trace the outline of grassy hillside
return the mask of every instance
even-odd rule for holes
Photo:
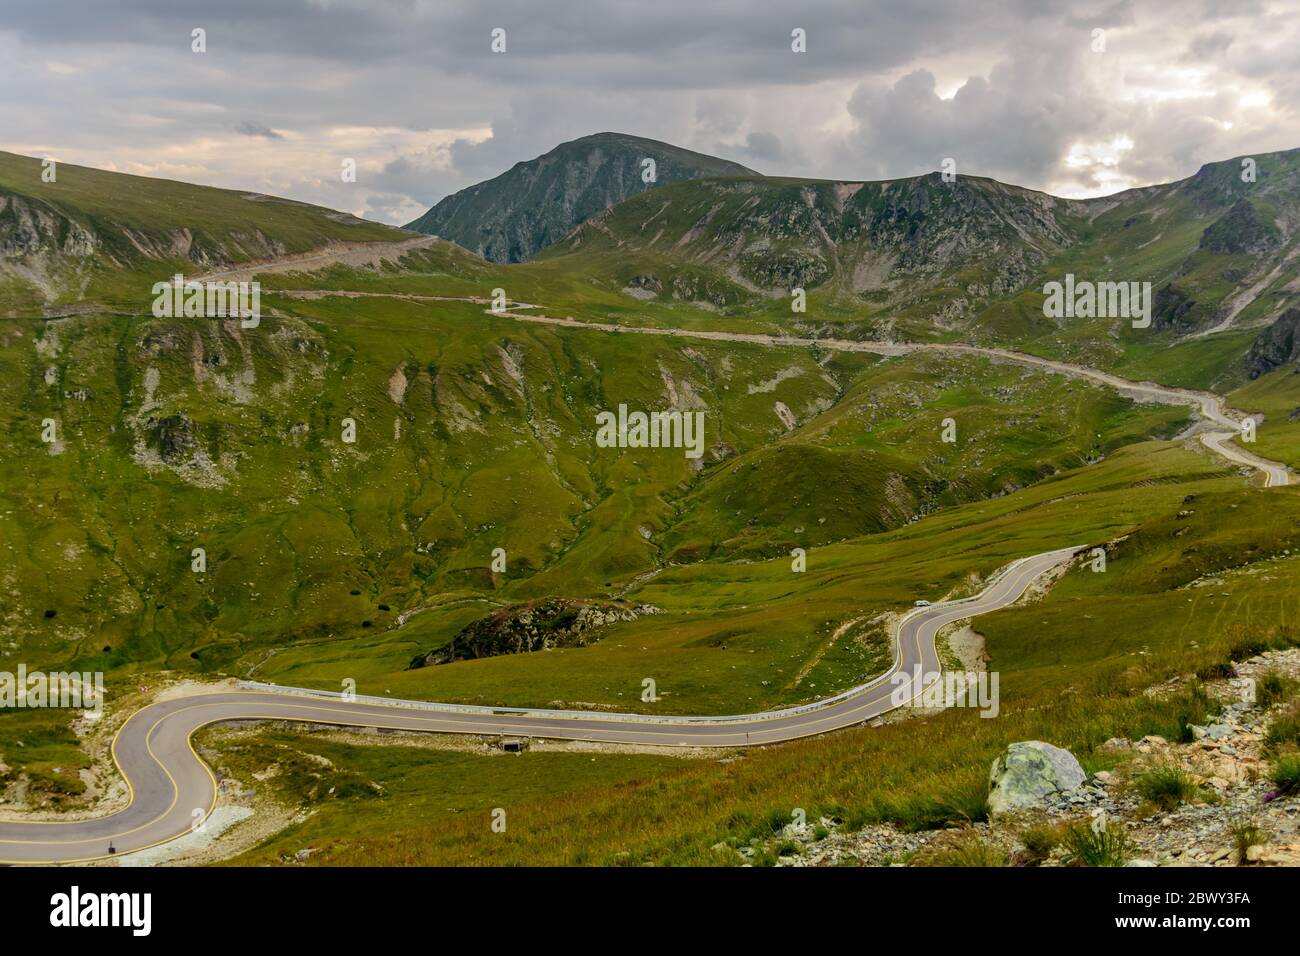
[[[1300,467],[1300,401],[1300,377],[1295,366],[1280,368],[1241,387],[1229,395],[1233,404],[1262,414],[1262,420],[1257,426],[1255,443],[1248,448],[1261,455],[1285,462],[1294,467]]]
[[[153,283],[178,271],[188,274],[209,267],[307,251],[331,242],[391,240],[403,237],[400,231],[323,208],[268,196],[123,174],[58,163],[55,182],[43,182],[41,160],[0,151],[0,314],[12,314],[15,306],[102,300],[119,301],[146,297]]]
[[[251,331],[220,323],[95,316],[12,324],[0,354],[5,367],[4,542],[8,604],[3,636],[95,666],[163,666],[241,673],[273,647],[303,643],[398,641],[385,655],[405,661],[427,640],[434,616],[422,614],[393,634],[397,615],[474,598],[500,602],[554,593],[587,596],[609,590],[664,561],[776,553],[894,527],[938,507],[1007,491],[1151,432],[1170,433],[1184,418],[1179,409],[1133,407],[1104,391],[1021,371],[924,360],[819,364],[807,351],[649,340],[521,324],[469,303],[344,298],[302,299],[269,295],[277,315]],[[605,408],[669,408],[676,404],[705,411],[708,447],[701,472],[679,449],[603,450],[593,443],[596,413]],[[802,457],[844,456],[854,484],[837,488],[823,471],[790,467]],[[950,415],[958,420],[958,442],[949,448],[939,440],[940,420]],[[504,576],[489,571],[490,554],[499,545],[510,556]],[[60,441],[43,445],[41,420],[56,419]],[[207,573],[190,571],[194,547],[207,550]],[[357,442],[342,442],[343,419],[356,422]],[[802,507],[762,507],[763,496]],[[726,503],[744,485],[747,500]]]
[[[1152,732],[1177,741],[1206,718],[1210,705],[1194,683],[1181,681],[1161,695],[1141,691],[1176,676],[1213,668],[1267,646],[1295,646],[1298,608],[1293,590],[1280,583],[1295,580],[1300,539],[1300,496],[1246,489],[1236,480],[1200,472],[1202,458],[1171,446],[1137,445],[1109,461],[994,502],[958,508],[943,519],[828,550],[819,560],[826,563],[801,598],[815,600],[827,590],[856,592],[858,606],[876,606],[883,589],[929,579],[937,591],[962,582],[958,566],[988,568],[1002,559],[1001,548],[1026,551],[1074,536],[1071,540],[1109,542],[1106,573],[1094,573],[1085,563],[1068,574],[1044,600],[979,618],[993,666],[1001,673],[1001,716],[989,721],[966,709],[779,746],[667,766],[634,781],[603,785],[574,781],[571,791],[541,800],[526,797],[509,802],[510,828],[505,836],[489,832],[482,813],[436,813],[416,821],[393,802],[375,797],[321,806],[310,827],[295,829],[235,862],[265,862],[287,848],[311,844],[313,866],[372,862],[385,864],[718,864],[741,862],[733,850],[755,837],[772,839],[798,806],[812,823],[824,814],[850,827],[885,821],[916,830],[984,819],[988,764],[1010,740],[1041,739],[1072,749],[1090,771],[1111,766],[1099,744],[1115,735],[1133,739]],[[779,582],[791,578],[776,565],[675,570],[673,578],[658,578],[643,595],[769,607]],[[490,788],[499,780],[504,764],[490,757],[471,757],[464,770]],[[386,759],[382,751],[348,757],[338,763],[371,773]],[[359,835],[349,828],[350,814],[386,818],[384,829]],[[834,667],[830,648],[808,680],[825,680]],[[277,788],[281,799],[298,806],[304,801],[297,791]],[[731,638],[725,656],[745,651],[744,638]],[[556,755],[525,755],[539,766]]]

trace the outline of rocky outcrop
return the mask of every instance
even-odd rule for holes
[[[1172,331],[1178,333],[1185,333],[1193,329],[1194,323],[1189,315],[1196,304],[1195,300],[1184,290],[1170,283],[1156,290],[1152,307],[1152,328],[1159,331]]]
[[[657,276],[652,274],[648,275],[640,274],[632,277],[628,282],[627,288],[638,290],[649,293],[653,296],[657,296],[662,290],[662,283]]]
[[[7,260],[25,261],[42,257],[53,260],[80,260],[96,257],[108,263],[118,265],[140,259],[159,259],[186,258],[199,267],[228,263],[233,257],[268,258],[283,254],[286,250],[285,243],[272,240],[256,229],[231,233],[224,248],[197,239],[189,228],[142,231],[104,217],[90,218],[73,214],[54,204],[17,194],[0,194],[0,266]]]
[[[149,418],[146,422],[147,445],[157,451],[163,462],[173,464],[188,460],[196,446],[193,421],[183,414],[174,414],[161,418]]]
[[[1077,789],[1085,782],[1086,776],[1077,759],[1068,751],[1040,741],[1025,741],[1011,744],[993,763],[989,779],[990,792],[988,800],[990,813],[995,816],[1018,810],[1043,807],[1054,797]]]
[[[722,307],[733,304],[741,299],[741,293],[738,287],[720,278],[694,273],[685,272],[675,276],[672,281],[672,295],[676,299],[698,303],[702,302]]]
[[[58,254],[82,258],[93,255],[100,249],[100,241],[89,229],[49,204],[28,199],[22,196],[0,194],[0,258],[19,258],[43,253]]]
[[[830,273],[830,268],[821,256],[804,250],[778,251],[760,249],[747,254],[741,261],[740,269],[743,276],[754,284],[764,288],[787,289],[816,286],[825,280]]]
[[[1276,227],[1264,220],[1254,205],[1245,198],[1240,198],[1225,213],[1202,233],[1200,248],[1214,253],[1249,255],[1267,253],[1277,248],[1282,241]]]
[[[416,656],[407,669],[414,669],[457,661],[512,654],[529,653],[564,647],[582,646],[597,638],[600,630],[614,623],[632,621],[643,615],[657,613],[658,609],[649,605],[630,606],[554,598],[505,608],[466,626],[446,645]]]
[[[1249,377],[1254,379],[1281,366],[1300,361],[1300,336],[1296,336],[1300,323],[1300,309],[1293,308],[1284,313],[1270,326],[1259,334],[1243,360]]]

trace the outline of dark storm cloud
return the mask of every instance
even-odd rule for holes
[[[796,82],[839,75],[847,68],[883,69],[901,64],[924,49],[938,49],[1020,27],[1067,8],[1063,2],[1014,2],[972,18],[954,0],[914,0],[908,3],[805,2],[756,4],[748,0],[718,0],[705,4],[676,0],[537,3],[533,0],[507,0],[486,4],[478,0],[191,0],[118,0],[109,3],[54,1],[5,11],[4,27],[26,41],[42,45],[189,47],[192,28],[206,29],[209,52],[238,49],[242,54],[305,57],[356,67],[421,58],[446,73],[498,71],[517,77],[553,70],[559,62],[607,60],[600,76],[605,82],[687,86],[713,85],[721,72],[731,84],[769,81]],[[789,52],[791,29],[807,30],[809,56],[774,61],[772,51]],[[510,55],[485,64],[491,28],[505,28]],[[581,84],[592,78],[567,69],[553,81]]]
[[[977,7],[964,0],[780,2],[665,0],[127,0],[74,3],[54,1],[0,11],[0,58],[11,68],[0,96],[0,147],[59,155],[73,161],[288,195],[403,222],[448,192],[493,175],[577,136],[604,130],[631,132],[726,156],[776,174],[870,178],[916,174],[953,156],[962,170],[1049,189],[1098,191],[1189,174],[1199,162],[1254,150],[1300,145],[1300,124],[1291,105],[1300,91],[1296,0],[1276,3],[1191,0],[1174,6],[1153,0],[1011,0]],[[344,157],[358,161],[358,182],[343,184],[336,173]],[[807,32],[807,53],[791,52],[790,33],[796,26]],[[506,29],[507,53],[489,52],[494,27]],[[191,33],[206,30],[207,53],[191,53]],[[1092,50],[1096,30],[1105,31],[1104,53]],[[239,151],[226,149],[232,129],[243,138]]]

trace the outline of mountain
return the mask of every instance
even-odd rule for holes
[[[756,176],[754,171],[735,163],[641,137],[605,132],[563,143],[540,157],[519,163],[501,175],[448,196],[405,228],[438,235],[495,262],[518,262],[532,258],[538,251],[563,238],[576,224],[630,197],[661,185],[705,177]],[[643,182],[643,160],[655,160],[655,183]]]
[[[546,253],[547,259],[580,250],[616,251],[620,257],[649,256],[706,267],[726,281],[757,295],[788,295],[792,287],[819,288],[865,302],[900,304],[936,287],[964,289],[971,297],[996,298],[1022,287],[1044,261],[1072,242],[1085,219],[1085,205],[982,178],[964,177],[951,184],[934,175],[887,182],[839,182],[755,177],[693,181],[642,194],[589,219]],[[630,286],[652,290],[662,284],[656,275],[629,276]]]
[[[41,303],[74,301],[96,293],[103,284],[140,270],[157,279],[171,269],[186,272],[303,252],[332,243],[403,239],[399,230],[322,207],[264,195],[137,176],[58,163],[54,182],[44,182],[42,160],[0,151],[0,300],[18,295]]]
[[[1020,371],[983,366],[959,373],[985,406],[969,433],[988,437],[938,454],[928,437],[948,403],[954,375],[931,365],[791,349],[569,331],[491,313],[484,299],[498,286],[554,315],[604,315],[652,305],[590,281],[599,260],[572,255],[508,266],[486,262],[457,246],[281,200],[65,166],[45,196],[36,159],[7,159],[4,265],[14,280],[0,288],[0,478],[0,586],[6,595],[0,644],[113,667],[164,666],[306,681],[314,662],[273,648],[378,637],[373,653],[402,673],[416,651],[437,647],[502,601],[514,604],[549,597],[600,599],[661,561],[690,564],[713,556],[763,557],[901,526],[938,507],[997,495],[1086,460],[1107,444],[1168,426],[1167,409],[1134,416],[1114,395],[1024,379]],[[253,259],[278,250],[313,264],[291,274],[263,268],[261,325],[151,314],[151,284],[176,270]],[[592,438],[599,413],[621,406],[708,412],[709,448],[700,460],[670,448],[643,455],[602,447]],[[352,234],[423,245],[383,265],[316,256]],[[86,279],[61,287],[61,299],[28,301],[35,274]],[[998,426],[1033,414],[1039,426],[1006,442]],[[990,235],[1012,230],[973,210],[965,213]],[[510,555],[504,573],[485,563],[498,546]],[[206,573],[190,570],[195,547],[207,551]],[[57,517],[42,514],[44,498],[57,502]]]
[[[691,301],[715,309],[775,312],[770,300],[786,300],[796,286],[819,296],[807,322],[835,320],[848,336],[925,338],[960,332],[981,341],[1052,338],[1063,347],[1086,340],[1094,352],[1134,331],[1115,319],[1061,323],[1043,316],[1042,286],[1073,272],[1079,280],[1152,282],[1154,302],[1153,326],[1168,342],[1219,331],[1264,328],[1296,300],[1300,270],[1300,150],[1256,155],[1256,181],[1242,180],[1242,158],[1207,165],[1187,179],[1095,199],[1071,200],[970,175],[946,183],[938,174],[880,182],[827,181],[758,177],[692,180],[640,194],[593,216],[538,256],[556,267],[582,271],[642,302]]]
[[[1059,264],[1061,268],[1152,281],[1155,287],[1154,328],[1182,337],[1201,337],[1211,332],[1264,328],[1281,316],[1295,298],[1300,267],[1300,231],[1300,150],[1291,150],[1204,164],[1195,174],[1177,182],[1138,189],[1088,201],[1089,227],[1076,240],[1075,248]],[[1249,163],[1255,178],[1247,178],[1244,171]]]

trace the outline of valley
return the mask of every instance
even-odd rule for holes
[[[267,789],[318,806],[310,826],[332,849],[311,862],[342,862],[379,851],[387,861],[577,862],[568,843],[587,812],[601,813],[609,829],[582,859],[707,862],[708,847],[748,832],[794,788],[840,819],[936,824],[978,814],[975,768],[1006,741],[1053,733],[1085,752],[1112,735],[1168,730],[1197,696],[1134,700],[1135,691],[1211,665],[1243,641],[1288,647],[1295,613],[1287,586],[1300,522],[1289,469],[1300,466],[1287,361],[1252,375],[1243,357],[1289,301],[1289,237],[1262,226],[1213,166],[1191,180],[1104,202],[1066,202],[995,183],[816,184],[730,175],[659,185],[595,214],[524,262],[492,263],[452,244],[261,197],[214,196],[229,233],[176,212],[190,187],[164,183],[166,215],[145,190],[111,208],[88,201],[103,173],[60,171],[68,192],[48,201],[5,266],[0,343],[1,660],[106,673],[114,728],[131,716],[111,704],[184,679],[227,689],[235,680],[460,706],[435,718],[449,733],[565,737],[553,720],[612,727],[621,713],[696,729],[680,719],[798,709],[882,679],[894,665],[901,618],[917,599],[934,603],[923,617],[957,624],[972,616],[941,602],[981,593],[1000,569],[1033,555],[1102,549],[1106,573],[1078,564],[1039,588],[1035,572],[979,619],[990,668],[1000,671],[1003,719],[988,722],[958,709],[882,723],[881,701],[805,732],[711,739],[721,754],[677,758],[661,779],[576,774],[560,814],[525,843],[486,850],[452,818],[427,824],[414,857],[398,835],[419,823],[354,779],[335,797],[282,780]],[[49,710],[0,718],[5,810],[91,813],[112,796],[115,771],[96,729]],[[1151,329],[1046,318],[1036,286],[1055,272],[1118,276],[1138,262],[1177,314],[1156,308]],[[481,656],[434,655],[497,614],[516,618],[551,599],[654,609],[601,625],[577,643]],[[295,698],[253,708],[221,697],[204,719],[169,730],[189,801],[210,809],[214,778],[181,741],[223,737],[207,720],[271,720],[237,746],[269,754],[288,721],[312,720]],[[260,283],[261,323],[154,316],[149,289],[171,274]],[[622,408],[704,417],[702,454],[597,442],[599,417]],[[1278,252],[1247,301],[1199,275],[1258,245]],[[203,752],[222,780],[244,780],[212,799],[234,801],[251,767],[216,747]],[[707,803],[661,838],[643,823],[688,799]],[[324,777],[344,779],[349,761],[387,772],[350,742]],[[334,828],[353,811],[374,821],[360,844]],[[913,645],[939,662],[948,653],[937,625]],[[1266,158],[1261,168],[1290,184],[1292,153]],[[156,243],[137,242],[137,215],[159,220]],[[417,730],[422,718],[383,713],[388,731]],[[1189,588],[1218,574],[1236,582],[1214,596]],[[457,772],[494,777],[493,758],[479,755]],[[507,707],[570,712],[563,717],[505,717]],[[791,311],[790,285],[808,285],[808,312]],[[561,763],[543,749],[518,757],[530,767]],[[857,751],[869,752],[872,772],[844,769]],[[1239,442],[1245,416],[1256,421],[1257,442]],[[44,420],[57,422],[59,442],[42,441]],[[629,793],[638,809],[610,820]],[[7,188],[24,168],[6,159]],[[173,819],[150,840],[184,829]]]

